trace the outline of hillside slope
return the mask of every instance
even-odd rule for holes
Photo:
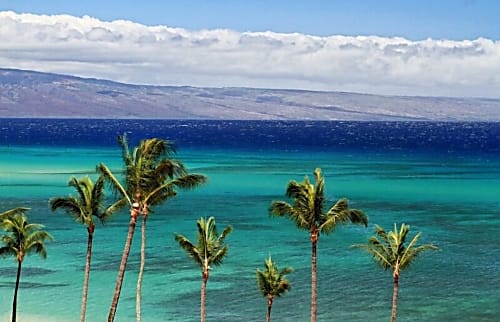
[[[91,79],[62,75],[11,69],[0,69],[0,117],[65,118],[152,118],[175,119],[204,119],[281,120],[287,119],[302,120],[416,120],[457,121],[500,121],[500,99],[425,97],[384,96],[339,92],[324,92],[292,90],[243,88],[210,88],[132,85],[103,80]]]

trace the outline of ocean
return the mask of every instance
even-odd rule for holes
[[[19,119],[0,119],[0,211],[22,206],[32,208],[28,213],[30,221],[44,224],[55,240],[47,244],[48,256],[44,261],[33,254],[24,260],[18,302],[18,321],[62,322],[79,320],[87,237],[86,229],[61,212],[52,213],[47,206],[49,198],[74,193],[67,183],[71,176],[96,178],[95,166],[102,161],[117,172],[121,167],[121,152],[116,140],[117,135],[127,133],[132,146],[144,138],[159,137],[173,141],[177,148],[177,158],[184,162],[190,172],[205,174],[210,179],[207,184],[193,191],[182,191],[174,198],[154,209],[148,221],[147,261],[143,285],[142,308],[143,321],[195,321],[199,319],[201,271],[175,243],[174,233],[180,233],[192,239],[196,238],[196,220],[203,216],[215,216],[219,230],[230,224],[235,230],[227,239],[229,253],[223,264],[212,269],[207,288],[207,321],[265,321],[266,302],[257,289],[255,274],[270,254],[280,267],[291,266],[295,271],[287,276],[293,285],[291,291],[274,301],[272,316],[273,321],[310,321],[310,278],[311,246],[308,232],[298,230],[287,218],[269,218],[268,209],[273,200],[286,200],[285,189],[289,180],[302,180],[306,174],[312,177],[314,168],[321,167],[326,180],[326,195],[331,203],[342,197],[349,198],[352,207],[365,211],[369,218],[369,226],[340,226],[330,235],[321,235],[318,244],[318,321],[387,321],[391,317],[392,273],[380,269],[366,253],[349,246],[367,241],[376,223],[390,230],[395,222],[411,225],[411,234],[422,232],[421,242],[437,244],[439,251],[425,253],[401,275],[397,321],[499,321],[500,314],[500,123],[262,121]],[[95,232],[86,321],[106,321],[128,227],[129,212],[125,208],[104,225],[98,225]],[[140,228],[138,224],[133,242],[115,321],[135,321],[135,289],[140,258]],[[0,321],[9,321],[17,263],[11,258],[0,259]]]

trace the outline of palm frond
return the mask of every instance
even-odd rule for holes
[[[31,253],[35,253],[40,254],[41,257],[46,258],[46,248],[44,242],[53,240],[53,237],[45,231],[39,230],[45,227],[42,225],[35,225],[28,230],[31,232],[26,238],[24,242],[25,243],[24,248],[28,251],[25,251],[26,254]]]
[[[189,174],[181,177],[174,178],[171,182],[171,184],[178,188],[183,189],[192,189],[206,183],[208,179],[205,175],[199,174]]]
[[[57,198],[53,198],[49,200],[50,207],[52,211],[56,211],[58,209],[63,209],[66,213],[74,218],[78,222],[84,224],[88,220],[86,217],[85,211],[79,201],[79,200],[74,197],[61,197]]]
[[[217,238],[217,244],[223,244],[225,240],[226,237],[233,231],[233,227],[229,225],[230,226],[226,226],[224,230],[222,232]]]
[[[164,159],[159,161],[157,165],[156,170],[157,172],[162,174],[164,177],[169,178],[179,177],[187,175],[187,171],[183,163],[179,161],[170,159]]]
[[[293,206],[288,203],[284,201],[274,201],[269,208],[269,212],[270,216],[288,217],[292,221],[296,224],[297,228],[305,230],[310,230],[310,223],[306,217],[304,212],[296,210]]]
[[[0,221],[3,217],[4,218],[17,214],[21,214],[29,210],[30,210],[30,208],[22,207],[17,207],[0,213]]]
[[[356,244],[351,247],[356,248],[360,248],[364,250],[373,256],[374,261],[386,270],[392,267],[392,262],[390,252],[387,252],[387,250],[379,240],[375,238],[370,238],[368,244]]]
[[[9,256],[10,257],[14,257],[16,256],[18,252],[14,247],[10,247],[8,243],[2,240],[2,242],[7,246],[4,246],[0,247],[0,256],[5,257]]]
[[[309,181],[307,175],[303,183],[298,183],[294,181],[290,182],[287,188],[287,193],[286,193],[289,198],[293,198],[293,208],[298,212],[304,213],[306,218],[308,215],[314,217],[314,204],[316,196],[315,195],[315,189],[313,185]],[[309,218],[310,221],[313,218]]]
[[[76,190],[80,200],[81,200],[81,205],[85,208],[88,204],[89,206],[88,200],[89,202],[89,195],[88,195],[91,191],[93,183],[88,181],[91,180],[87,177],[83,178],[79,181],[76,177],[72,176],[67,184],[72,187]]]
[[[289,203],[282,201],[273,201],[269,209],[269,214],[272,216],[278,216],[282,217],[283,216],[287,216],[291,213],[293,208]]]
[[[325,183],[324,178],[321,173],[321,169],[320,168],[316,168],[314,172],[314,176],[316,182],[313,195],[314,199],[314,213],[318,214],[322,214],[324,206],[324,189]]]
[[[189,239],[184,236],[179,234],[175,234],[175,239],[179,244],[182,249],[201,267],[203,264],[203,256],[204,255],[200,254],[199,250]]]
[[[126,198],[122,198],[106,208],[103,212],[99,213],[97,216],[102,224],[106,223],[112,216],[114,214],[122,209],[128,204],[128,202]]]
[[[338,224],[345,224],[349,223],[367,225],[367,218],[365,214],[361,211],[356,209],[352,209],[349,207],[348,200],[344,198],[342,198],[335,203],[328,211],[323,218],[319,228],[322,233],[330,234],[335,229]]]
[[[226,246],[221,247],[223,248],[219,248],[213,249],[216,251],[214,252],[210,252],[208,260],[209,265],[218,266],[220,266],[223,262],[224,258],[227,256],[228,252],[228,247]]]
[[[349,218],[351,223],[356,224],[360,224],[366,227],[367,227],[368,223],[368,218],[365,213],[361,210],[357,209],[351,209],[353,208],[349,209]]]
[[[287,186],[286,193],[285,195],[289,198],[295,199],[296,198],[304,194],[304,188],[305,184],[300,183],[294,180],[290,180]],[[305,178],[305,182],[309,182],[307,175]]]
[[[146,139],[141,141],[139,145],[140,155],[141,153],[141,159],[147,162],[151,162],[155,163],[157,161],[162,157],[167,156],[167,157],[173,154],[175,154],[176,150],[174,145],[169,141],[163,139],[155,138]]]
[[[401,269],[407,268],[420,253],[426,250],[437,250],[438,248],[437,246],[430,244],[426,244],[418,246],[419,247],[415,246],[421,236],[421,232],[418,232],[412,239],[406,248],[401,256],[400,261],[400,265]],[[407,226],[408,231],[410,226]]]
[[[105,182],[105,177],[101,174],[96,181],[96,182],[91,185],[88,186],[88,188],[91,188],[89,196],[90,209],[91,209],[93,214],[99,214],[103,212],[103,204],[105,197],[105,188],[104,190]]]
[[[132,160],[129,148],[128,141],[126,133],[125,133],[122,135],[117,137],[117,140],[122,150],[122,160],[123,160],[126,167],[130,165],[132,162]]]
[[[130,205],[132,204],[131,198],[127,192],[127,191],[120,182],[115,176],[112,172],[104,163],[100,163],[97,167],[97,172],[101,174],[110,184],[111,187],[115,193],[120,195],[125,198]]]
[[[186,189],[193,189],[206,182],[208,177],[200,174],[190,174],[182,177],[175,178],[156,187],[152,191],[146,190],[146,195],[144,199],[144,203],[154,205],[161,203],[170,198],[176,195],[175,188]]]

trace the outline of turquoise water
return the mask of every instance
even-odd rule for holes
[[[391,315],[392,275],[379,269],[363,251],[349,248],[352,244],[365,242],[376,223],[390,229],[394,222],[410,224],[412,232],[423,231],[422,242],[437,244],[441,250],[424,254],[414,265],[401,274],[398,321],[498,321],[500,314],[500,203],[500,160],[475,154],[459,157],[445,153],[403,153],[366,150],[332,151],[255,148],[239,149],[232,147],[180,147],[178,157],[193,171],[209,176],[209,183],[195,191],[184,192],[155,210],[148,222],[147,262],[143,288],[143,321],[195,321],[199,319],[200,271],[175,243],[173,236],[176,231],[194,239],[197,219],[201,216],[215,216],[218,226],[233,225],[235,231],[227,239],[230,249],[228,257],[222,266],[212,269],[207,292],[207,321],[265,321],[266,301],[256,289],[255,271],[270,253],[280,266],[291,266],[295,271],[289,275],[293,290],[274,302],[272,315],[274,321],[308,321],[310,313],[310,244],[308,232],[298,230],[286,219],[268,217],[267,209],[273,200],[283,200],[287,182],[291,179],[301,180],[319,166],[326,177],[326,195],[333,201],[341,197],[349,198],[352,206],[363,210],[369,215],[369,227],[341,226],[331,236],[321,236],[318,245],[318,321],[387,321]],[[104,162],[117,170],[121,166],[118,146],[28,145],[0,146],[0,211],[19,206],[30,206],[29,218],[34,222],[43,223],[56,240],[48,245],[48,257],[45,261],[35,256],[26,257],[23,267],[18,311],[19,321],[78,321],[79,317],[87,236],[86,229],[62,213],[52,214],[47,207],[49,197],[66,195],[73,192],[66,184],[70,176],[94,175],[95,164]],[[128,214],[125,209],[105,225],[96,228],[87,313],[87,321],[106,321],[128,226]],[[139,260],[140,232],[138,225],[115,321],[135,321],[135,290]],[[0,263],[0,321],[9,321],[16,269],[14,259],[2,259]]]

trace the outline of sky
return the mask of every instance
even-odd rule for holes
[[[105,79],[137,84],[230,87],[284,88],[368,93],[386,95],[465,96],[500,98],[500,1],[494,0],[311,0],[307,1],[257,0],[190,0],[176,1],[154,0],[142,1],[120,0],[81,1],[55,0],[0,0],[0,67],[26,69]]]

